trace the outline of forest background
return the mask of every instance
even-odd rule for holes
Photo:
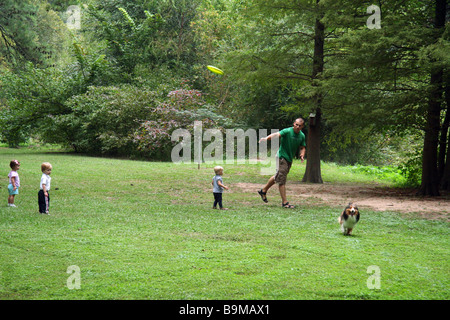
[[[421,195],[439,196],[440,190],[450,190],[450,142],[448,129],[450,124],[449,47],[448,1],[409,1],[247,0],[0,0],[0,140],[12,147],[25,143],[56,143],[80,153],[168,161],[176,141],[171,141],[172,132],[179,127],[193,130],[194,121],[202,121],[203,128],[281,129],[292,125],[293,118],[302,117],[308,122],[304,130],[307,137],[307,164],[303,181],[321,183],[320,161],[350,164],[367,164],[399,168]],[[206,69],[207,64],[222,68],[224,75],[215,74]]]

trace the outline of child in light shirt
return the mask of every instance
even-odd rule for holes
[[[11,207],[17,207],[14,203],[15,197],[19,192],[20,182],[19,174],[16,172],[19,170],[20,166],[20,162],[17,160],[12,160],[10,163],[10,168],[12,169],[8,175],[9,180],[8,189],[9,193],[8,200],[8,206]]]
[[[214,176],[212,181],[214,198],[215,200],[213,206],[213,210],[214,208],[215,210],[218,203],[220,209],[223,210],[228,210],[228,208],[224,208],[222,204],[222,197],[223,189],[224,189],[228,190],[229,188],[223,184],[223,180],[222,178],[223,172],[223,168],[220,166],[215,166],[214,169],[216,175]]]
[[[49,162],[44,162],[41,166],[41,170],[43,174],[42,173],[40,184],[40,189],[38,193],[39,212],[45,214],[49,214],[49,209],[50,197],[49,193],[51,185],[51,179],[50,175],[52,170],[52,166]]]

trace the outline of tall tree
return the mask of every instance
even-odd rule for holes
[[[329,105],[328,121],[337,130],[348,133],[369,129],[369,132],[384,132],[388,130],[399,133],[412,129],[425,131],[423,158],[422,185],[418,193],[426,195],[437,195],[439,178],[437,169],[438,140],[440,129],[440,120],[443,103],[443,77],[449,65],[448,52],[448,40],[444,35],[446,4],[441,1],[435,2],[417,0],[408,2],[384,1],[381,10],[381,24],[379,28],[371,29],[366,27],[359,14],[354,14],[355,19],[360,21],[361,27],[349,29],[337,43],[343,53],[336,56],[331,65],[325,72],[326,81],[324,85],[326,94],[330,97],[327,101]],[[352,130],[344,130],[350,123]],[[437,23],[431,24],[434,19]]]
[[[445,82],[445,102],[447,107],[446,114],[442,128],[441,132],[440,155],[443,148],[447,148],[444,156],[443,154],[440,159],[440,169],[441,185],[442,189],[450,191],[450,137],[448,134],[448,127],[450,124],[450,82],[448,78],[450,75],[447,69],[446,74],[447,78]],[[445,145],[444,140],[448,143]]]
[[[422,181],[418,194],[423,195],[435,196],[439,195],[439,186],[438,161],[438,144],[440,129],[440,118],[442,106],[443,92],[443,79],[444,69],[441,63],[433,61],[431,66],[430,85],[430,91],[427,111],[426,116],[426,125],[423,151],[422,174]],[[446,0],[435,0],[435,9],[434,26],[435,30],[432,44],[436,44],[444,32],[446,17]]]
[[[283,112],[293,118],[303,116],[308,123],[307,160],[307,165],[303,181],[314,183],[322,183],[320,160],[321,129],[324,98],[322,85],[324,68],[328,58],[334,54],[334,48],[329,48],[326,53],[326,42],[331,38],[339,35],[325,26],[324,18],[328,11],[336,11],[335,5],[318,0],[313,1],[303,0],[255,0],[248,2],[248,8],[244,10],[244,17],[247,22],[248,46],[237,50],[239,53],[235,54],[235,69],[244,71],[237,72],[238,76],[233,79],[241,84],[245,81],[244,87],[248,88],[252,84],[269,83],[272,91],[278,91],[280,100],[284,103]]]
[[[314,93],[313,99],[315,108],[314,112],[310,114],[308,135],[307,142],[307,163],[305,172],[302,182],[322,183],[320,162],[321,158],[320,154],[321,134],[322,110],[322,104],[323,96],[322,92],[319,90]],[[315,18],[314,39],[314,48],[312,68],[312,85],[316,87],[320,85],[318,81],[322,75],[324,68],[324,54],[325,28],[324,24],[321,20],[324,16],[319,16]],[[320,0],[316,0],[316,4],[319,6]]]

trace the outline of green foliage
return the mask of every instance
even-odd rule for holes
[[[35,66],[44,67],[49,67],[58,63],[60,59],[66,55],[66,46],[68,35],[67,29],[57,14],[53,10],[49,9],[46,1],[34,0],[24,0],[19,2],[11,0],[3,0],[1,4],[0,21],[0,67],[5,67],[20,70],[26,61],[32,62]]]
[[[55,11],[60,12],[64,12],[72,5],[77,5],[81,6],[86,1],[82,0],[48,0],[47,3],[50,8]]]
[[[416,155],[408,157],[405,162],[399,165],[399,169],[403,176],[405,177],[406,181],[405,185],[413,187],[417,187],[420,186],[422,177],[422,155]]]
[[[329,161],[344,164],[351,164],[374,165],[379,166],[390,165],[397,166],[404,163],[406,159],[416,155],[423,141],[423,136],[414,130],[405,131],[400,134],[390,131],[383,133],[371,130],[371,128],[364,129],[354,134],[350,129],[345,135],[338,135],[325,122],[324,131],[324,136],[321,146],[322,157],[325,161]]]
[[[226,123],[225,119],[208,109],[201,98],[202,94],[196,90],[181,89],[170,92],[165,98],[156,91],[144,86],[124,85],[118,86],[92,86],[88,88],[87,92],[70,98],[64,103],[67,113],[49,116],[47,129],[42,132],[45,141],[62,144],[72,147],[75,151],[91,154],[121,155],[131,157],[141,157],[165,160],[170,160],[170,152],[173,145],[170,140],[172,131],[178,128],[192,129],[195,120],[201,120],[206,129],[214,124]]]
[[[156,104],[155,94],[152,90],[140,88],[128,85],[124,85],[117,87],[89,87],[86,93],[71,97],[65,104],[70,111],[69,113],[52,117],[53,127],[46,134],[46,141],[54,137],[59,140],[51,142],[59,142],[73,147],[76,151],[94,154],[127,155],[134,155],[134,149],[132,133],[141,122],[150,117]]]
[[[124,81],[130,81],[135,74],[135,69],[140,65],[144,65],[151,69],[158,68],[162,65],[166,65],[178,72],[188,72],[196,62],[197,53],[194,44],[194,34],[190,23],[196,18],[198,5],[202,1],[136,1],[132,2],[121,0],[109,0],[105,1],[95,1],[89,8],[88,13],[90,17],[87,22],[91,32],[97,41],[105,42],[107,58],[121,70]]]
[[[70,110],[65,105],[66,100],[72,96],[85,91],[88,84],[96,78],[91,72],[97,65],[96,63],[86,66],[76,64],[69,66],[65,69],[50,68],[44,69],[39,69],[28,63],[23,66],[21,71],[15,73],[5,70],[0,72],[0,105],[1,106],[0,112],[2,120],[5,125],[1,127],[1,133],[4,139],[14,139],[7,142],[15,144],[17,142],[15,137],[27,137],[31,130],[38,131],[41,135],[51,139],[47,134],[52,130],[52,119],[56,116],[67,114]],[[11,125],[17,130],[13,136],[6,131]]]
[[[30,62],[22,67],[20,72],[14,73],[6,70],[0,73],[0,121],[1,123],[0,130],[3,140],[7,142],[11,145],[16,145],[28,137],[31,128],[38,126],[38,119],[47,115],[40,110],[47,110],[48,113],[56,112],[61,105],[61,101],[56,98],[64,93],[64,87],[57,85],[52,76],[56,76],[56,72],[51,73],[47,71],[34,68]]]
[[[88,54],[85,49],[77,39],[73,37],[73,47],[74,62],[63,67],[39,68],[30,63],[23,64],[20,70],[14,72],[7,70],[0,70],[0,120],[2,124],[0,131],[2,138],[12,145],[16,145],[20,141],[27,139],[32,132],[51,142],[66,142],[71,139],[71,135],[78,135],[67,127],[66,134],[60,135],[62,129],[59,122],[60,118],[70,118],[72,110],[66,103],[72,97],[85,93],[90,85],[101,85],[115,81],[116,77],[111,67],[102,55],[98,56]]]
[[[393,182],[395,184],[399,185],[403,180],[401,175],[402,171],[398,168],[390,166],[379,166],[381,167],[373,166],[368,166],[356,165],[351,167],[351,171],[358,173],[364,173],[373,177]]]
[[[136,65],[143,63],[155,63],[155,57],[152,52],[151,45],[159,28],[161,27],[163,20],[160,14],[152,14],[146,10],[142,10],[142,13],[134,12],[137,17],[132,17],[127,10],[120,5],[125,5],[124,1],[103,1],[95,5],[89,6],[88,14],[94,18],[93,25],[94,23],[93,31],[100,40],[106,41],[107,49],[107,57],[120,71],[124,81],[129,81],[133,74]]]
[[[151,117],[142,123],[134,134],[134,141],[138,144],[138,149],[146,154],[146,157],[168,161],[174,146],[180,142],[172,141],[171,138],[173,131],[177,129],[187,129],[192,137],[194,134],[194,121],[201,121],[204,129],[212,128],[216,129],[223,130],[223,126],[231,125],[228,119],[215,113],[210,106],[206,105],[201,92],[197,90],[187,89],[180,89],[169,92],[166,101],[157,105],[153,110]]]
[[[32,1],[26,0],[19,4],[17,1],[9,0],[2,1],[2,9],[0,13],[0,56],[4,57],[9,64],[14,66],[25,60],[32,61],[35,63],[41,63],[41,54],[39,44],[35,42],[37,35],[34,28],[37,26],[36,15],[37,17],[38,7]]]
[[[20,143],[23,143],[27,141],[29,130],[29,126],[23,124],[17,116],[10,110],[8,106],[0,106],[0,126],[1,130],[0,135],[0,141],[8,144],[9,147],[18,147]]]
[[[332,57],[324,73],[324,88],[330,98],[324,101],[329,110],[328,117],[329,124],[339,131],[344,131],[350,120],[354,129],[370,127],[378,131],[393,130],[399,132],[413,128],[423,130],[425,109],[428,102],[429,76],[432,54],[424,55],[423,51],[429,52],[429,47],[435,48],[436,32],[429,22],[433,16],[433,5],[428,1],[418,1],[399,6],[396,1],[388,1],[382,6],[382,29],[370,29],[365,27],[367,16],[362,15],[354,20],[361,25],[345,32],[341,31],[341,36],[331,40],[330,45],[339,49]],[[359,2],[360,6],[355,5],[342,7],[349,13],[365,9],[364,2]],[[334,22],[341,22],[339,18],[333,15]],[[446,61],[442,58],[441,63]]]
[[[291,1],[279,1],[275,3],[262,0],[244,2],[237,4],[240,14],[235,24],[239,30],[234,39],[230,41],[228,51],[223,54],[223,59],[231,72],[229,81],[235,88],[235,94],[232,101],[238,116],[247,120],[253,125],[268,128],[281,128],[291,124],[293,118],[300,116],[306,117],[311,111],[312,104],[310,91],[314,26],[314,22],[310,23],[313,14],[310,10],[316,5],[310,3],[298,1],[293,6]]]

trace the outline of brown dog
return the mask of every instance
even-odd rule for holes
[[[358,222],[360,218],[360,213],[358,208],[355,204],[351,203],[350,202],[341,214],[338,220],[341,226],[341,229],[344,235],[351,235],[351,233],[354,227]]]

